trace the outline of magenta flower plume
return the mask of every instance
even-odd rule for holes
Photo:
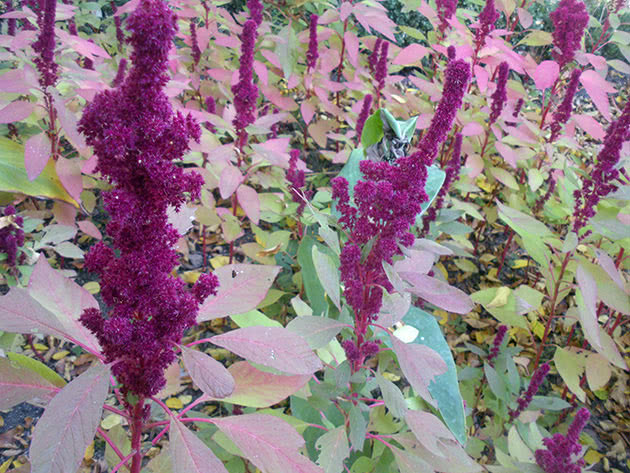
[[[309,71],[315,69],[316,62],[319,56],[318,50],[317,29],[318,15],[312,14],[310,18],[309,31],[309,45],[306,57],[307,61],[307,67]]]
[[[260,26],[263,20],[263,6],[260,0],[248,0],[247,5],[250,11],[250,18],[256,22],[256,27]]]
[[[619,176],[619,171],[615,167],[619,161],[624,142],[630,140],[630,101],[628,101],[619,118],[611,123],[608,128],[603,145],[598,155],[597,162],[589,175],[582,181],[582,188],[574,191],[575,204],[573,229],[576,233],[586,225],[589,219],[595,215],[595,208],[600,200],[617,189],[615,182]]]
[[[58,78],[57,73],[58,67],[55,61],[54,52],[56,44],[54,30],[56,11],[56,0],[42,0],[43,6],[43,13],[40,9],[40,23],[39,21],[40,31],[37,39],[32,46],[33,50],[38,54],[34,61],[37,68],[40,74],[39,82],[42,87],[46,88],[55,84]]]
[[[495,91],[491,97],[492,98],[491,109],[491,113],[489,119],[489,123],[490,125],[494,124],[499,117],[507,100],[507,94],[506,87],[510,69],[508,63],[504,61],[500,64],[497,79],[497,85]]]
[[[455,59],[456,57],[456,48],[452,45],[447,48],[447,56],[449,60],[450,61]]]
[[[487,36],[495,29],[495,24],[501,14],[496,9],[494,0],[486,0],[486,3],[478,18],[478,26],[475,35],[475,40],[476,50],[479,51],[484,44]]]
[[[443,33],[448,26],[448,20],[455,14],[457,7],[457,0],[436,0],[436,5],[437,9],[438,17],[440,21],[439,30]]]
[[[116,32],[116,37],[119,44],[119,49],[121,49],[126,39],[124,34],[122,30],[122,21],[120,16],[115,16],[114,17],[114,21]],[[117,11],[117,7],[114,1],[110,1],[110,5],[114,14],[115,15]]]
[[[544,363],[535,371],[530,381],[528,388],[524,394],[517,399],[518,408],[510,411],[510,420],[518,417],[529,405],[533,399],[533,396],[537,393],[545,378],[550,371],[550,367],[548,363]]]
[[[257,25],[255,21],[250,19],[244,24],[241,36],[241,54],[239,72],[239,82],[232,87],[232,91],[234,94],[234,104],[236,111],[236,115],[233,121],[239,141],[239,145],[243,145],[247,135],[245,131],[246,127],[255,121],[255,116],[256,104],[258,97],[258,88],[253,81],[253,71],[254,51],[257,35]]]
[[[292,149],[290,152],[289,168],[286,174],[286,177],[290,184],[290,191],[293,201],[299,204],[296,214],[301,217],[306,204],[304,199],[310,200],[313,194],[313,191],[305,191],[306,184],[305,179],[305,172],[302,170],[298,170],[297,166],[297,162],[300,155],[300,151],[296,149]]]
[[[554,49],[552,53],[554,58],[558,63],[561,68],[573,60],[576,52],[580,47],[581,40],[589,20],[589,15],[583,2],[579,0],[561,0],[556,9],[550,15],[552,21],[554,25],[553,40]]]
[[[377,38],[375,42],[373,51],[368,57],[368,66],[371,74],[374,76],[376,72],[377,65],[379,62],[379,58],[381,47],[383,41],[381,38]]]
[[[366,121],[369,116],[373,100],[372,95],[368,94],[364,98],[360,112],[357,120],[356,129],[356,135],[358,145],[361,141],[361,135]]]
[[[205,107],[207,112],[213,114],[217,113],[216,112],[216,104],[215,100],[212,96],[208,96],[205,100]],[[211,124],[207,123],[204,125],[210,132],[214,133],[216,132],[216,128]]]
[[[508,327],[505,325],[500,325],[497,330],[497,332],[493,341],[493,344],[488,357],[487,360],[493,367],[493,361],[498,355],[502,344],[504,339],[507,332]]]
[[[7,24],[7,34],[10,36],[15,36],[16,32],[16,25],[17,23],[16,19],[8,19]],[[6,13],[14,11],[13,3],[12,0],[7,0],[5,1]]]
[[[68,18],[68,30],[71,35],[76,36],[78,35],[76,24],[74,18],[70,18],[69,20]],[[73,4],[72,0],[62,0],[63,3],[67,5],[71,5]]]
[[[463,97],[470,79],[470,68],[468,64],[462,60],[449,61],[445,75],[445,81],[442,97],[428,129],[425,133],[419,147],[426,163],[430,166],[438,152],[439,146],[446,140],[447,136],[451,129],[457,112],[461,107],[463,103]]]
[[[557,108],[553,116],[553,120],[550,126],[551,134],[548,142],[554,142],[557,138],[562,128],[562,125],[566,124],[570,117],[572,112],[573,100],[579,85],[579,80],[582,71],[577,68],[572,71],[570,81],[565,92],[565,96],[561,104]]]
[[[188,198],[198,199],[203,180],[198,174],[174,165],[173,160],[180,159],[189,148],[189,139],[200,140],[200,128],[192,118],[173,111],[168,98],[162,90],[168,80],[168,55],[176,29],[176,17],[163,0],[143,0],[127,21],[133,51],[131,57],[132,67],[120,88],[101,92],[87,105],[78,126],[98,158],[96,169],[115,186],[103,194],[106,209],[111,217],[106,229],[113,243],[113,249],[101,241],[91,248],[85,259],[86,268],[100,275],[103,301],[109,310],[103,312],[94,308],[84,311],[80,320],[98,339],[106,359],[124,390],[145,397],[156,393],[165,385],[164,370],[175,358],[173,345],[180,342],[184,330],[195,324],[199,304],[209,295],[215,293],[218,282],[215,276],[204,274],[189,291],[185,282],[171,275],[178,259],[173,247],[181,235],[168,221],[167,212],[168,207],[180,208]]]
[[[444,205],[444,201],[452,183],[458,179],[461,167],[461,150],[463,137],[459,132],[454,136],[453,151],[451,158],[448,163],[445,170],[445,180],[439,191],[436,199],[432,206],[428,208],[422,220],[423,226],[421,232],[423,234],[427,234],[430,228],[430,224],[436,220],[438,212]]]
[[[381,50],[379,55],[378,62],[376,66],[376,70],[374,76],[377,83],[377,90],[379,95],[385,85],[385,80],[387,76],[387,61],[388,57],[389,43],[385,41],[383,41],[381,46]]]
[[[18,262],[17,260],[18,248],[24,245],[23,218],[17,215],[14,207],[10,205],[4,209],[3,216],[0,220],[2,224],[0,227],[0,254],[6,254],[6,258],[4,262],[11,268],[15,267]]]
[[[120,86],[123,82],[125,77],[127,65],[127,60],[126,58],[122,58],[119,63],[116,76],[115,77],[112,83],[112,88],[116,88]]]
[[[190,21],[191,46],[192,53],[192,57],[195,65],[197,65],[201,58],[201,51],[199,47],[197,35],[197,26],[194,21]]]
[[[554,434],[552,437],[544,438],[543,443],[546,448],[536,450],[535,455],[536,463],[543,469],[545,473],[581,473],[585,463],[584,459],[581,457],[582,447],[579,442],[579,435],[586,425],[590,417],[590,413],[587,408],[582,408],[577,413],[568,431],[566,436],[559,433]]]
[[[549,186],[547,190],[544,195],[540,196],[536,201],[532,209],[534,214],[538,213],[542,208],[545,203],[550,199],[555,190],[557,182],[553,175],[550,178]]]

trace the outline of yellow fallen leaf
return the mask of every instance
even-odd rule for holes
[[[497,277],[497,268],[491,268],[487,274],[486,276],[488,280],[492,281],[493,282],[501,282]]]
[[[183,404],[181,400],[177,398],[168,398],[165,403],[168,407],[172,409],[179,409],[183,408]]]
[[[86,449],[84,455],[84,459],[86,460],[90,460],[93,458],[94,454],[94,442],[91,442]]]
[[[395,382],[399,381],[401,379],[400,376],[387,372],[382,373],[382,375],[384,378],[390,381]]]
[[[122,423],[122,417],[116,414],[108,414],[101,422],[101,427],[105,430],[109,430],[114,427],[114,426]]]
[[[177,398],[183,403],[181,404],[185,405],[189,404],[192,400],[192,396],[190,395],[182,395]]]
[[[282,245],[283,244],[279,243],[271,248],[267,248],[257,253],[257,256],[261,257],[274,255],[280,251]]]
[[[588,465],[591,465],[599,462],[604,456],[604,455],[590,448],[584,456],[584,459]]]
[[[191,284],[195,284],[198,279],[201,273],[198,271],[187,271],[181,274],[182,278],[186,283]]]
[[[225,256],[217,256],[210,259],[210,264],[212,265],[213,269],[217,269],[228,264],[229,264],[229,257]]]
[[[529,262],[528,260],[524,259],[517,259],[519,260],[515,260],[511,266],[514,269],[518,269],[523,268],[528,266]]]
[[[512,290],[508,287],[502,287],[498,288],[494,298],[487,306],[492,308],[497,307],[495,308],[506,306],[507,302]]]
[[[66,350],[63,350],[56,353],[52,356],[53,360],[57,361],[62,359],[66,357],[70,352]]]
[[[486,331],[475,331],[474,333],[476,341],[480,344],[484,343],[487,338],[488,338],[490,334]]]
[[[5,461],[1,466],[0,464],[0,473],[5,473],[8,469],[12,462],[13,458],[9,458],[9,459]]]
[[[84,284],[83,287],[85,289],[91,294],[95,294],[99,292],[100,290],[100,284],[95,281],[91,281]]]
[[[439,309],[434,311],[434,315],[436,315],[440,317],[439,323],[440,325],[444,325],[448,322],[449,318],[449,316],[447,312],[441,309]]]
[[[34,343],[34,348],[39,351],[46,351],[48,350],[48,346],[44,345],[40,343]]]
[[[543,324],[536,320],[535,320],[531,322],[531,326],[532,330],[536,336],[540,339],[542,339],[543,335],[544,335],[545,327]]]

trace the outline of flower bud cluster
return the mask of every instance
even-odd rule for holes
[[[517,399],[517,409],[510,411],[510,419],[517,418],[529,405],[533,399],[533,396],[537,393],[545,378],[550,371],[550,367],[548,363],[544,363],[536,369],[530,381],[528,388],[524,394]]]
[[[317,29],[317,23],[319,18],[317,14],[312,14],[310,18],[309,29],[309,44],[307,53],[306,57],[307,61],[307,68],[310,72],[314,69],[318,58],[319,58],[318,48]]]
[[[581,473],[585,463],[584,459],[580,456],[582,451],[582,447],[579,442],[579,435],[586,425],[590,417],[590,413],[587,408],[582,408],[577,413],[565,436],[557,432],[551,437],[542,439],[546,448],[536,450],[535,455],[536,463],[543,469],[545,473]]]
[[[579,49],[584,32],[589,20],[589,15],[583,2],[579,0],[561,0],[556,8],[550,15],[552,21],[554,25],[553,40],[554,49],[552,53],[554,58],[558,63],[561,68],[573,60],[575,56],[575,52]]]
[[[24,245],[23,218],[16,214],[16,209],[11,205],[4,208],[3,217],[0,217],[0,254],[5,253],[7,256],[5,262],[9,267],[15,267],[18,262],[17,260],[18,248]]]

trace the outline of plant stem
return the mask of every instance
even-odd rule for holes
[[[140,473],[142,466],[142,457],[141,446],[143,426],[144,400],[142,397],[131,410],[131,421],[130,425],[131,431],[131,447],[135,452],[133,456],[130,473]]]

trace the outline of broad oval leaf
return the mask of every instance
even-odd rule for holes
[[[48,136],[42,132],[42,133],[32,136],[27,140],[24,146],[24,164],[29,181],[32,181],[40,175],[46,166],[50,159],[51,145]]]
[[[216,399],[224,398],[232,394],[235,388],[235,381],[232,376],[222,364],[210,356],[197,350],[192,349],[184,346],[179,346],[182,351],[184,365],[189,373],[194,383],[206,394]]]
[[[287,324],[286,328],[302,336],[307,342],[312,349],[318,349],[325,346],[347,325],[335,320],[320,316],[301,316],[293,319]]]
[[[559,73],[559,66],[557,62],[551,60],[547,60],[540,63],[536,68],[532,76],[534,80],[536,87],[540,90],[544,90],[551,87],[555,82],[558,77]]]
[[[231,196],[243,180],[243,176],[239,169],[231,165],[227,165],[221,173],[219,184],[219,187],[221,198],[226,199]]]
[[[0,409],[3,410],[9,409],[22,402],[37,398],[48,400],[51,398],[61,389],[58,383],[56,384],[39,372],[35,371],[31,366],[21,363],[19,359],[15,360],[0,357]],[[26,358],[31,362],[35,364],[39,364],[49,371],[49,368],[34,359]]]
[[[310,374],[322,368],[320,360],[313,352],[307,343],[302,337],[287,329],[278,327],[261,327],[253,326],[234,330],[224,334],[212,337],[211,342],[218,346],[225,348],[250,361],[274,368],[281,371],[293,374]]]
[[[246,458],[250,461],[264,473],[324,473],[324,470],[313,463],[306,457],[299,454],[297,450],[304,446],[305,442],[290,424],[274,416],[262,414],[246,414],[248,415],[233,416],[214,420],[215,425],[234,442]]]
[[[455,439],[449,430],[447,429],[439,418],[428,412],[413,410],[408,410],[405,416],[405,420],[413,433],[423,446],[433,454],[438,456],[445,457],[445,453],[441,448],[446,447],[440,439],[445,439],[455,441]]]
[[[316,448],[321,452],[316,463],[323,468],[326,473],[342,473],[344,470],[344,460],[349,456],[350,452],[345,426],[342,425],[334,429],[330,430],[316,440]]]
[[[215,455],[209,447],[202,441],[181,422],[173,417],[170,424],[170,448],[172,463],[172,473],[229,473],[223,464]]]
[[[262,408],[271,406],[282,401],[299,390],[307,383],[311,376],[310,374],[298,375],[279,375],[259,370],[246,361],[233,363],[228,369],[236,384],[234,392],[220,401],[250,407]]]
[[[18,100],[10,103],[0,110],[0,123],[5,124],[14,122],[18,122],[25,119],[32,113],[37,104],[22,100]]]
[[[92,441],[101,418],[104,402],[108,393],[110,378],[110,368],[100,363],[91,368],[64,387],[51,401],[35,427],[30,449],[31,473],[69,473],[77,471],[86,449]]]
[[[430,303],[438,307],[448,311],[460,314],[467,314],[473,309],[474,304],[471,298],[461,290],[435,278],[423,274],[407,272],[398,273],[408,282],[412,285],[409,291],[414,294],[424,299]]]
[[[312,246],[312,256],[315,269],[321,284],[326,293],[338,309],[341,309],[339,273],[334,263],[334,260],[327,254],[319,251],[317,246]]]
[[[247,312],[255,308],[265,297],[276,276],[281,268],[276,266],[245,264],[233,264],[218,268],[214,273],[218,278],[220,285],[216,296],[208,298],[200,308],[197,322],[201,322],[231,315]]]

